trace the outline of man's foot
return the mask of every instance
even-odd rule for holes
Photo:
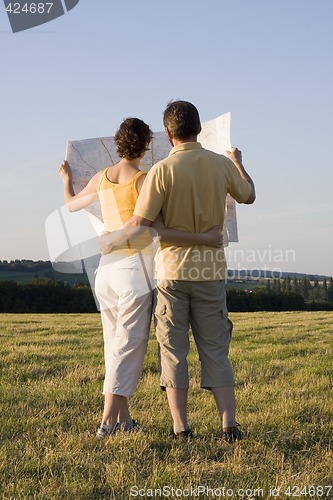
[[[227,442],[229,443],[233,443],[238,440],[241,440],[243,437],[243,433],[241,432],[239,428],[240,424],[236,423],[236,426],[223,428],[222,435],[222,439]]]
[[[176,433],[172,428],[170,435],[171,438],[173,439],[180,440],[184,440],[191,439],[193,436],[191,429],[189,429]]]

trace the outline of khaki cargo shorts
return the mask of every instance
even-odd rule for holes
[[[160,383],[161,387],[188,388],[189,384],[187,357],[189,350],[189,326],[191,326],[201,365],[201,387],[208,389],[216,387],[225,387],[235,385],[233,371],[228,356],[232,330],[232,323],[228,318],[226,303],[225,285],[223,280],[198,282],[192,281],[180,281],[162,280],[158,282],[156,298],[155,317],[156,333],[159,344],[161,375]]]

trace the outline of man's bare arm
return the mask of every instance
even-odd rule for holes
[[[247,200],[243,203],[248,204],[253,204],[256,198],[255,189],[254,183],[252,179],[246,171],[242,163],[242,155],[241,151],[236,148],[231,148],[231,151],[227,150],[226,152],[226,156],[234,163],[240,174],[242,178],[248,182],[250,184],[251,188],[251,193]]]
[[[171,244],[177,246],[205,245],[219,248],[223,246],[222,226],[218,225],[214,226],[208,232],[199,233],[177,230],[165,227],[161,212],[151,226],[157,231],[157,232],[161,242]]]
[[[148,227],[153,223],[147,219],[134,215],[128,220],[124,223],[123,227],[118,230],[111,232],[107,232],[103,233],[100,237],[100,246],[101,254],[105,255],[111,252],[112,248],[115,246],[119,246],[127,243],[128,240],[133,239],[142,231],[141,227]]]
[[[189,246],[201,244],[213,247],[219,248],[223,246],[222,228],[218,225],[203,233],[198,233],[176,230],[165,227],[161,213],[154,222],[144,218],[135,215],[124,224],[123,228],[117,231],[103,233],[100,238],[100,246],[102,255],[110,253],[113,247],[125,244],[128,240],[135,239],[141,232],[143,227],[152,227],[152,234],[155,230],[162,243],[167,243],[179,246]]]

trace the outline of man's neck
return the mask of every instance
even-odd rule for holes
[[[179,145],[182,144],[195,142],[199,142],[197,140],[197,135],[192,135],[194,136],[191,136],[185,140],[180,140],[173,138],[172,139],[172,143],[174,147]]]

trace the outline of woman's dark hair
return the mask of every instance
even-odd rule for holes
[[[201,131],[201,126],[199,113],[196,107],[192,104],[190,102],[178,100],[169,102],[164,112],[163,121],[164,125],[175,139],[182,140],[186,140],[193,136],[198,135]]]
[[[153,133],[145,122],[137,118],[130,118],[132,117],[124,119],[115,135],[115,140],[117,147],[117,151],[120,157],[130,160],[140,157],[146,150],[152,138]]]

